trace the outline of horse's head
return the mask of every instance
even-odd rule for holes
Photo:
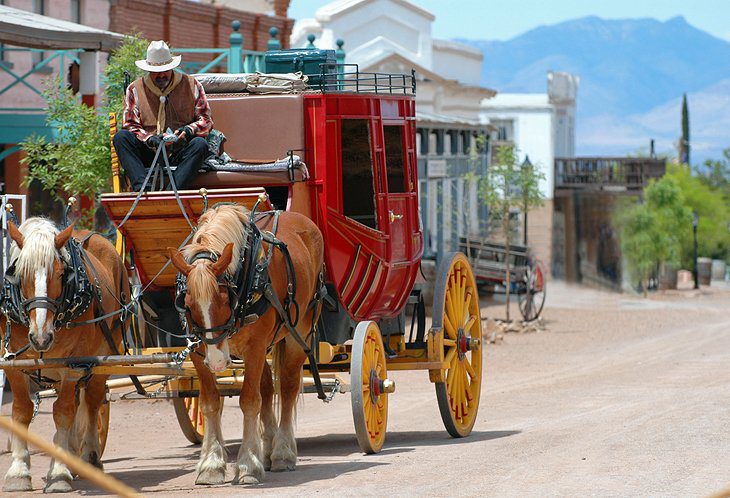
[[[228,334],[227,330],[212,330],[226,325],[231,318],[233,312],[229,297],[229,288],[227,283],[220,280],[232,260],[233,250],[233,243],[228,243],[216,261],[206,258],[197,259],[191,264],[187,262],[181,253],[172,248],[167,249],[174,266],[187,278],[187,291],[185,297],[185,306],[189,313],[194,325],[198,328],[209,330],[204,332],[206,339],[211,340],[217,339],[221,334]],[[220,342],[213,344],[207,344],[205,363],[212,372],[219,372],[227,368],[230,362],[230,356],[227,338],[223,338]]]
[[[16,270],[15,277],[18,281],[23,301],[21,304],[22,310],[28,316],[29,342],[36,351],[43,352],[50,350],[54,340],[54,320],[63,286],[64,263],[60,253],[72,235],[73,225],[58,233],[50,221],[38,218],[31,218],[18,229],[12,222],[8,223],[8,233],[17,246]]]

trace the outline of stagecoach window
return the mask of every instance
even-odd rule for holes
[[[369,121],[364,119],[342,119],[341,124],[341,144],[342,184],[343,214],[349,218],[369,227],[377,229],[377,222],[375,214],[374,197],[373,165]]]
[[[393,193],[399,193],[406,192],[406,177],[404,163],[403,140],[403,126],[384,126],[384,133],[387,175],[388,183],[388,192]]]

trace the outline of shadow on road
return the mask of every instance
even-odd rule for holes
[[[388,432],[386,438],[384,447],[380,454],[397,453],[414,449],[408,447],[431,446],[462,444],[467,444],[512,436],[521,432],[516,430],[490,431],[475,431],[465,438],[453,438],[445,431],[424,431]],[[330,434],[312,437],[298,438],[297,442],[300,456],[343,456],[360,452],[354,433],[346,434]]]

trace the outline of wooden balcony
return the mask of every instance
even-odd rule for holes
[[[664,175],[666,168],[665,160],[653,158],[609,157],[576,157],[572,158],[555,158],[555,190],[591,190],[622,191],[639,191],[646,187],[650,179],[660,178]]]

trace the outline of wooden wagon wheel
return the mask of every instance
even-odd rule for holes
[[[442,328],[443,332],[444,364],[447,368],[430,372],[434,381],[439,408],[444,425],[452,437],[464,437],[470,433],[476,420],[480,398],[482,369],[482,350],[480,310],[476,283],[468,260],[463,253],[452,253],[444,258],[439,267],[434,295],[434,300],[432,320],[434,328]]]
[[[194,444],[200,444],[203,439],[205,422],[202,410],[199,401],[199,397],[179,397],[173,398],[173,404],[179,425],[186,439]]]
[[[387,426],[388,394],[394,392],[395,386],[394,382],[388,379],[382,336],[378,325],[372,321],[359,322],[356,328],[352,346],[351,371],[351,397],[354,425],[359,446],[363,452],[370,454],[379,452],[383,445]]]
[[[543,270],[541,265],[538,261],[534,266],[529,269],[524,275],[522,284],[524,288],[518,295],[519,308],[524,320],[529,321],[537,319],[543,308],[546,296],[546,284]]]

